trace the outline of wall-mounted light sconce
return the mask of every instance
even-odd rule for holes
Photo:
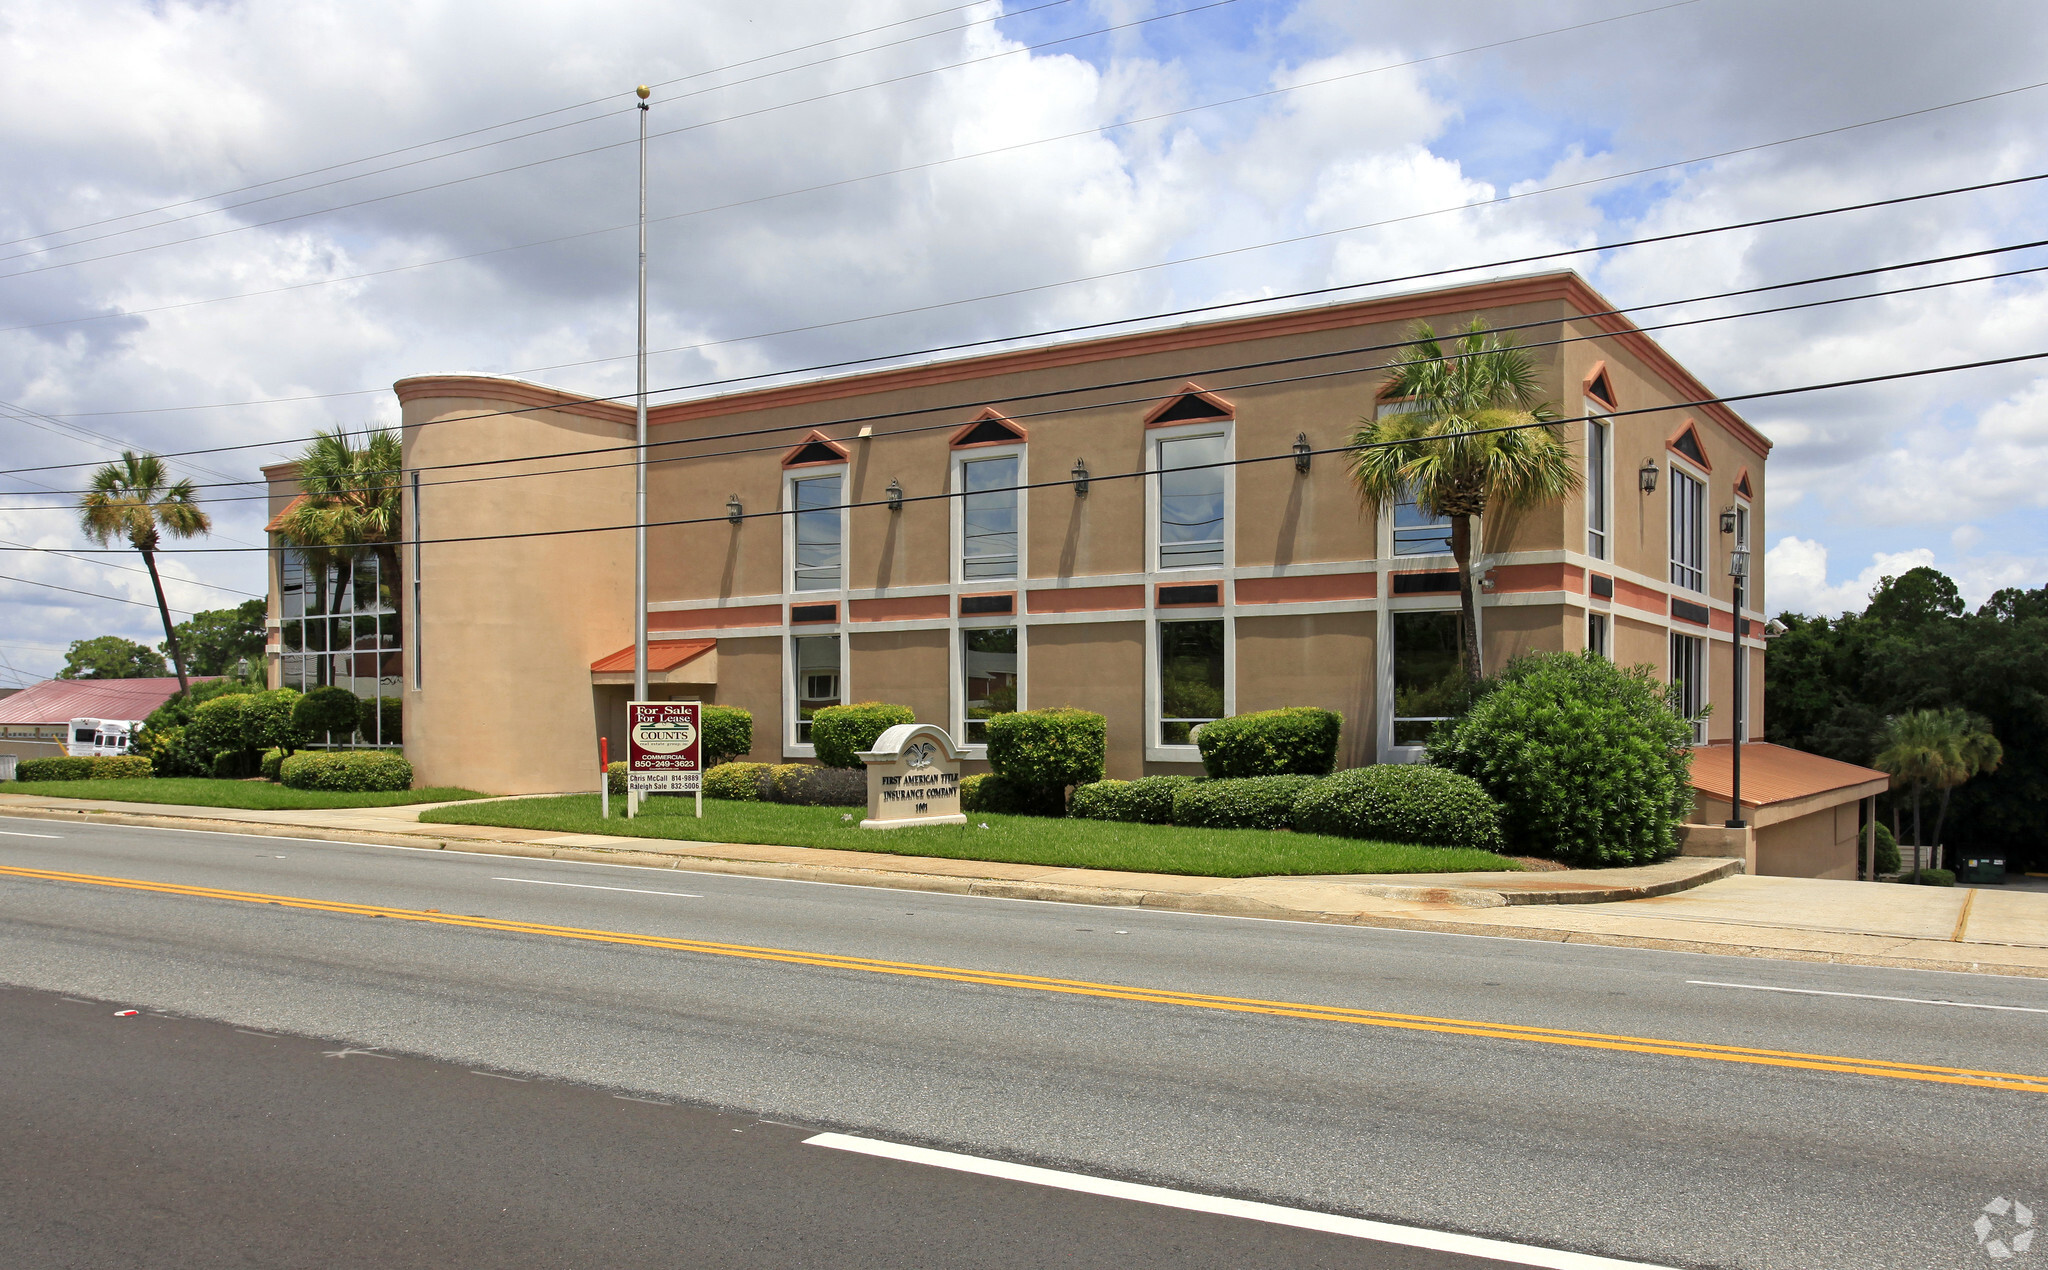
[[[893,478],[885,490],[888,509],[892,512],[900,512],[903,505],[904,492],[897,479]]]
[[[1088,491],[1090,474],[1084,458],[1077,458],[1076,463],[1069,473],[1075,483],[1075,492],[1077,497],[1085,497]]]
[[[1639,482],[1641,490],[1645,493],[1653,493],[1656,489],[1658,481],[1659,470],[1655,460],[1645,458],[1643,466],[1639,470]]]
[[[1731,506],[1722,511],[1719,518],[1721,534],[1733,534],[1736,529],[1737,516],[1735,508]]]
[[[725,505],[728,521],[735,526],[741,523],[744,513],[743,505],[737,494],[730,495]]]
[[[1483,592],[1490,593],[1495,592],[1497,585],[1494,570],[1488,569],[1480,576],[1480,585]]]
[[[1294,464],[1297,473],[1306,474],[1310,472],[1313,452],[1304,432],[1298,434],[1297,439],[1293,446]]]

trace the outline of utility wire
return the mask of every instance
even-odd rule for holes
[[[157,605],[152,602],[137,601],[123,597],[84,591],[29,579],[0,574],[0,581],[11,582],[40,587],[86,597],[117,602],[155,609]],[[269,550],[267,548],[223,548],[217,550],[226,551]],[[171,612],[192,616],[189,611],[167,606]],[[0,548],[0,550],[19,550],[19,548]]]
[[[1598,413],[1440,434],[1434,440],[1452,440],[1539,428],[1554,428],[1567,423],[1613,419],[1870,385],[2048,359],[2048,350],[1741,394],[1702,397],[1655,406],[1602,411]],[[439,538],[397,539],[376,546],[396,550],[417,546],[547,538],[633,530],[642,526],[631,523],[580,528],[524,531]],[[1087,477],[1092,482],[1136,479],[1172,471],[1177,472],[1293,460],[1302,456],[1291,448],[1275,454],[1231,459],[1170,469],[1143,469]],[[645,522],[646,529],[727,523],[736,519],[729,512],[707,516]],[[1413,443],[1401,440],[1357,445],[1343,445],[1310,450],[1309,455],[1346,454]],[[271,548],[164,547],[159,554],[230,554]],[[973,491],[1030,490],[1075,485],[1073,477]],[[902,503],[964,498],[966,490],[927,495],[903,495]],[[797,514],[794,508],[741,513],[737,520],[779,518]],[[890,506],[894,497],[842,504],[842,510]],[[93,553],[122,549],[84,549]],[[21,550],[1,546],[0,551]]]
[[[147,570],[73,554],[63,549],[41,548],[0,538],[0,545],[41,552],[96,567],[146,575]],[[171,577],[164,581],[219,591],[252,599],[260,599],[266,597],[238,589],[189,579]]]

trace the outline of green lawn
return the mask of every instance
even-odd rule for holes
[[[704,820],[695,819],[690,798],[655,797],[630,821],[620,815],[624,799],[613,799],[613,817],[600,820],[597,794],[525,799],[421,812],[420,821],[686,840],[802,846],[1060,866],[1226,877],[1298,874],[1442,872],[1521,869],[1518,863],[1487,852],[1266,831],[1193,829],[1099,821],[973,814],[968,825],[881,831],[859,829],[862,809],[706,800]]]
[[[481,798],[489,796],[465,789],[435,788],[385,792],[333,792],[290,789],[265,781],[244,781],[201,778],[154,778],[148,779],[15,782],[0,784],[0,793],[41,795],[70,798],[260,810],[287,810],[390,806]]]

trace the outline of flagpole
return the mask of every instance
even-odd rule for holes
[[[639,196],[636,385],[634,661],[633,701],[647,700],[648,670],[647,465],[647,221],[647,169],[646,146],[650,89],[644,85],[637,87],[639,123]],[[628,793],[629,810],[638,803],[637,795]]]

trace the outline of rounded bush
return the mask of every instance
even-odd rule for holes
[[[1875,875],[1894,874],[1901,872],[1902,864],[1900,849],[1889,827],[1880,821],[1876,827],[1876,841],[1872,871]]]
[[[380,698],[359,698],[356,729],[365,741],[386,745],[400,744],[403,739],[402,722],[403,718],[402,697],[385,696]]]
[[[1311,707],[1292,707],[1225,717],[1199,727],[1194,739],[1201,753],[1205,771],[1212,780],[1289,774],[1325,776],[1335,768],[1343,720],[1339,712]]]
[[[144,779],[152,776],[151,760],[145,756],[129,754],[128,755],[95,757],[88,760],[91,764],[89,778],[95,780]]]
[[[215,779],[238,780],[255,775],[257,764],[251,761],[250,751],[240,748],[229,748],[216,751],[211,761],[209,774]]]
[[[1131,782],[1128,796],[1130,813],[1129,819],[1138,823],[1165,825],[1173,823],[1175,797],[1180,787],[1196,782],[1197,778],[1180,775],[1156,775],[1141,778]]]
[[[340,792],[404,791],[412,787],[414,774],[410,763],[399,752],[386,750],[353,750],[349,751],[300,751],[283,760],[280,766],[281,783],[289,788]]]
[[[993,772],[962,777],[960,784],[961,811],[1017,815],[1061,815],[1061,791],[1053,791],[1054,796],[1049,799],[1044,792],[1021,786]]]
[[[1173,791],[1172,823],[1186,827],[1282,830],[1294,827],[1294,809],[1298,798],[1320,778],[1304,775],[1280,775],[1223,780],[1187,781]]]
[[[1071,707],[1002,713],[985,722],[988,759],[995,773],[1012,783],[1039,791],[1039,797],[1064,805],[1064,788],[1102,781],[1106,751],[1106,721],[1103,715]]]
[[[806,764],[778,764],[770,768],[771,798],[777,802],[802,805],[845,806],[866,806],[868,801],[867,777],[864,770]]]
[[[628,764],[622,760],[610,762],[606,770],[606,782],[609,793],[615,796],[625,795],[628,791],[627,776]]]
[[[1128,821],[1134,819],[1130,812],[1129,781],[1108,779],[1075,787],[1069,807],[1069,815],[1078,818],[1114,821]]]
[[[62,756],[57,757],[23,760],[17,765],[16,780],[25,782],[86,780],[91,778],[93,758]]]
[[[287,754],[280,748],[271,748],[264,753],[259,764],[259,775],[265,779],[274,782],[280,781],[280,766]]]
[[[210,772],[214,758],[221,750],[242,748],[245,731],[243,716],[245,709],[254,697],[253,693],[243,692],[215,697],[196,706],[185,732],[185,743],[198,755],[202,755],[204,763]]]
[[[1677,827],[1691,808],[1693,794],[1689,779],[1691,724],[1680,712],[1677,686],[1659,683],[1649,665],[1623,669],[1592,653],[1538,653],[1512,661],[1498,679],[1484,686],[1466,715],[1438,729],[1428,748],[1431,763],[1475,778],[1501,806],[1504,841],[1526,854],[1551,856],[1585,866],[1639,865],[1672,855],[1678,850]]]
[[[871,749],[875,741],[888,727],[916,722],[915,713],[909,706],[872,701],[822,708],[815,712],[811,725],[811,736],[819,763],[832,768],[862,768],[858,753]]]
[[[753,716],[746,709],[735,706],[709,704],[702,707],[702,753],[707,769],[730,763],[748,754],[753,749]]]
[[[1384,764],[1339,772],[1313,783],[1298,796],[1293,811],[1293,827],[1299,832],[1436,846],[1493,849],[1501,844],[1500,808],[1480,785],[1467,776],[1432,766]]]
[[[348,690],[332,686],[314,688],[297,701],[291,717],[298,730],[310,741],[324,738],[332,742],[345,742],[355,735],[360,718],[359,698]]]
[[[762,763],[738,762],[725,762],[712,767],[704,773],[702,781],[704,797],[737,801],[764,801],[769,790],[771,765]]]
[[[1949,869],[1927,868],[1919,871],[1913,878],[1919,885],[1949,887],[1955,886],[1955,873]]]

